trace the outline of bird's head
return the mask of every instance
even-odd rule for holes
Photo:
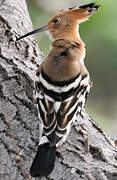
[[[83,22],[87,20],[88,20],[88,18],[98,10],[99,7],[100,6],[93,3],[91,3],[89,4],[84,5],[77,7],[70,8],[66,10],[64,10],[59,12],[49,20],[48,25],[42,27],[26,34],[17,39],[18,40],[30,35],[33,34],[44,31],[49,30],[49,31],[51,35],[54,40],[62,38],[72,38],[72,40],[74,35],[74,38],[77,38],[78,29],[78,25]]]

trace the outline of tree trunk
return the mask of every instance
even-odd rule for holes
[[[30,177],[29,170],[37,149],[39,141],[38,138],[39,134],[38,129],[38,118],[36,109],[33,100],[33,81],[37,79],[35,74],[39,63],[43,60],[41,53],[38,48],[35,39],[31,36],[17,42],[15,42],[16,37],[32,30],[32,24],[30,20],[25,0],[0,0],[0,180],[34,180],[35,178]],[[54,169],[48,177],[36,178],[37,180],[41,179],[56,180],[117,180],[117,149],[113,140],[105,135],[101,129],[90,117],[86,116],[85,120],[78,117],[79,121],[79,125],[73,127],[67,141],[59,148],[57,150],[56,160]]]

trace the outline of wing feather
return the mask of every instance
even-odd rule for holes
[[[50,102],[51,97],[52,96],[49,96],[50,98],[46,98],[46,92],[43,92],[43,89],[39,88],[40,84],[40,82],[39,82],[36,84],[37,88],[37,92],[36,96],[38,96],[37,101],[39,113],[39,116],[43,125],[43,131],[46,136],[47,136],[51,143],[56,143],[59,139],[58,137],[62,138],[63,137],[68,134],[68,132],[70,129],[71,124],[76,116],[77,114],[81,114],[83,108],[84,108],[87,96],[89,92],[90,88],[90,82],[88,74],[86,74],[82,76],[81,80],[77,85],[77,87],[72,87],[73,90],[71,96],[72,98],[66,101],[66,99],[68,99],[68,95],[64,100],[58,101],[56,101],[56,98],[51,101]],[[54,84],[53,87],[54,89]]]

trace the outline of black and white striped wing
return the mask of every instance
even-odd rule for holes
[[[39,119],[41,124],[42,124],[42,129],[44,133],[46,136],[50,135],[53,130],[54,132],[54,130],[56,126],[56,114],[54,108],[54,102],[48,101],[45,97],[45,95],[42,89],[40,88],[41,86],[40,82],[35,82],[35,90],[36,88],[35,94],[37,106]]]
[[[84,111],[85,113],[85,107],[87,99],[87,97],[90,91],[90,78],[88,74],[84,74],[86,75],[83,75],[80,83],[80,87],[78,92],[77,95],[78,100],[79,104],[78,110],[77,114],[82,115],[80,116],[84,117],[85,114]],[[83,116],[83,112],[84,113],[84,114]]]
[[[74,97],[72,100],[66,102],[62,102],[58,112],[57,113],[56,118],[57,116],[57,121],[56,134],[57,136],[62,138],[59,144],[58,145],[63,143],[66,139],[71,129],[72,123],[74,119],[76,116],[78,108],[78,99]]]
[[[80,83],[78,86],[78,87],[74,93],[74,98],[73,98],[69,101],[65,102],[67,101],[62,102],[58,112],[57,113],[57,125],[56,132],[59,136],[66,133],[70,130],[71,123],[75,121],[77,113],[83,117],[82,111],[83,113],[84,111],[82,110],[84,110],[87,98],[88,93],[89,95],[90,87],[90,79],[88,75],[87,74],[83,76],[82,77]]]
[[[83,76],[79,75],[71,84],[65,85],[61,87],[58,87],[58,90],[54,85],[50,85],[46,83],[39,82],[36,82],[36,97],[38,109],[39,118],[43,127],[43,131],[50,141],[56,142],[63,137],[64,137],[65,140],[71,128],[71,124],[75,119],[77,114],[83,115],[82,114],[82,110],[84,107],[86,102],[87,94],[89,93],[90,87],[90,82],[88,74]],[[60,89],[61,93],[58,92]],[[47,88],[48,86],[49,88],[48,90]],[[46,88],[46,84],[47,84],[47,87]]]

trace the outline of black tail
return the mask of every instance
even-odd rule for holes
[[[49,142],[48,142],[46,143],[45,143],[41,145],[39,145],[37,152],[32,164],[30,169],[30,173],[32,177],[42,176],[46,176],[50,174],[54,167],[55,156],[56,150],[56,146],[53,146],[51,147]]]

